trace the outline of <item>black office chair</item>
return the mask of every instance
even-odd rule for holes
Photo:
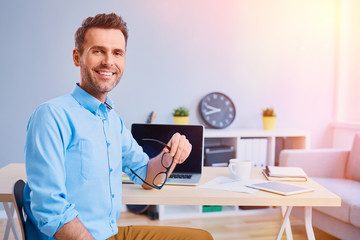
[[[26,217],[23,207],[23,195],[25,184],[25,182],[24,181],[20,179],[14,184],[13,191],[13,196],[15,201],[14,201],[16,206],[16,210],[18,217],[22,234],[22,239],[25,240],[26,240],[25,231],[25,215]]]

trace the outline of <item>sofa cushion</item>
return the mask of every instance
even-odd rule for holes
[[[346,178],[355,180],[360,181],[360,133],[356,133],[355,135],[353,144],[352,149],[349,155],[349,158],[346,173]]]
[[[341,197],[342,201],[341,207],[316,207],[317,210],[345,222],[350,222],[352,218],[354,222],[358,223],[360,220],[360,209],[355,206],[360,207],[359,202],[360,204],[360,182],[348,179],[332,178],[311,178],[334,193],[340,197]],[[354,213],[351,212],[354,211]]]
[[[351,224],[353,224],[355,226],[360,228],[360,202],[357,203],[351,206],[350,211],[350,220]]]

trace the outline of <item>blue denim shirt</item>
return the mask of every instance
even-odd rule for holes
[[[39,106],[32,115],[28,124],[25,151],[25,158],[26,172],[28,181],[24,193],[24,205],[29,215],[28,220],[33,229],[28,231],[27,239],[37,239],[41,234],[43,239],[51,239],[55,232],[66,223],[78,217],[95,239],[106,239],[116,234],[118,230],[116,222],[120,214],[122,203],[122,172],[128,174],[131,180],[139,185],[143,183],[129,171],[131,167],[139,175],[145,179],[149,157],[144,153],[115,111],[111,99],[107,98],[104,104],[77,86],[71,94],[54,99]]]

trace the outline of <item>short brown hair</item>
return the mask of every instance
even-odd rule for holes
[[[85,35],[88,29],[95,27],[109,29],[120,29],[123,34],[125,38],[125,43],[127,43],[128,35],[128,31],[126,22],[119,16],[117,14],[113,13],[108,14],[102,13],[104,14],[99,14],[94,17],[89,17],[85,19],[82,23],[82,26],[76,31],[75,36],[75,48],[79,50],[79,51],[81,55],[83,51],[83,44]]]

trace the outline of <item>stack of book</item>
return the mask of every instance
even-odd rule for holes
[[[275,181],[307,181],[307,175],[302,168],[298,167],[286,167],[270,166],[266,166],[266,168],[262,170],[264,175],[268,180]]]

